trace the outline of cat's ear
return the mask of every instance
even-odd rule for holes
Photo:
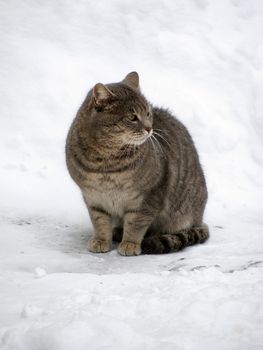
[[[92,94],[93,100],[96,105],[99,105],[104,103],[111,98],[115,96],[112,91],[109,90],[106,86],[101,83],[98,83],[94,86]]]
[[[138,73],[134,71],[135,72],[131,72],[122,80],[122,84],[123,83],[133,88],[134,89],[138,90],[140,89],[139,84],[139,77]]]

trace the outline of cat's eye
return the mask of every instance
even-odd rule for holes
[[[134,113],[128,116],[128,118],[129,120],[134,122],[138,120],[138,118],[136,114]]]

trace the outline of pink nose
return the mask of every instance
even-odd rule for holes
[[[149,134],[151,132],[152,128],[150,127],[145,127],[145,129]]]

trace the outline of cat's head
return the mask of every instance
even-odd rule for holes
[[[141,145],[151,136],[153,131],[152,127],[153,121],[152,113],[150,105],[140,91],[139,84],[139,75],[135,72],[130,72],[121,82],[106,85],[99,83],[95,85],[92,91],[89,104],[90,112],[89,116],[92,128],[96,135],[104,140],[112,143],[117,146],[122,147],[126,145]]]

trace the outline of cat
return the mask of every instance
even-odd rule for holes
[[[94,237],[88,241],[88,250],[95,253],[103,253],[111,250],[113,240],[120,242],[118,252],[122,255],[129,256],[142,254],[158,254],[178,251],[187,246],[204,242],[209,236],[208,226],[202,222],[207,199],[207,191],[205,179],[193,141],[185,126],[165,109],[153,107],[140,91],[138,72],[131,72],[121,82],[108,84],[98,83],[90,90],[69,130],[66,143],[66,161],[70,175],[80,188],[95,230]]]

